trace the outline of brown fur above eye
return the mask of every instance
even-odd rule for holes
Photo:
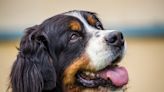
[[[75,20],[72,20],[69,25],[69,28],[70,26],[71,30],[76,31],[80,31],[81,30],[81,26],[79,22]]]
[[[96,20],[94,19],[92,15],[89,15],[87,18],[88,23],[93,26],[96,24]]]

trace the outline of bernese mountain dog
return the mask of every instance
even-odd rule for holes
[[[128,75],[127,70],[123,67],[118,65],[124,54],[125,48],[125,40],[122,33],[118,31],[114,30],[106,30],[103,26],[98,17],[96,13],[87,11],[81,11],[75,10],[56,15],[46,20],[42,23],[26,29],[26,33],[22,38],[20,44],[19,51],[16,59],[13,65],[10,76],[10,86],[9,86],[12,90],[12,92],[118,92],[122,92],[126,89],[126,85],[128,82]]]

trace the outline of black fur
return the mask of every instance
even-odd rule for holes
[[[13,92],[40,92],[43,90],[48,90],[54,88],[56,84],[56,72],[52,62],[52,58],[50,57],[49,52],[44,43],[46,43],[46,38],[44,38],[43,34],[44,33],[39,30],[38,26],[34,26],[34,27],[27,29],[27,31],[20,44],[19,54],[18,55],[16,60],[14,64],[10,75],[11,77],[11,84]]]

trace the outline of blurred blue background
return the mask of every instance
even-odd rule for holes
[[[115,29],[117,29],[124,32],[125,35],[130,36],[164,36],[164,11],[163,13],[164,5],[164,1],[162,0],[120,0],[122,1],[116,0],[88,0],[90,1],[84,0],[82,1],[72,0],[67,1],[61,0],[12,0],[1,0],[0,3],[0,40],[12,40],[16,38],[20,38],[24,29],[28,27],[32,26],[36,24],[40,24],[43,20],[56,14],[71,10],[77,9],[84,10],[88,10],[93,11],[98,13],[100,17],[106,28]]]
[[[128,87],[128,92],[164,92],[164,32],[164,0],[0,0],[0,92],[5,92],[8,84],[8,77],[12,64],[16,57],[17,53],[16,47],[19,47],[19,43],[22,36],[24,32],[24,29],[40,23],[46,19],[55,15],[61,13],[72,10],[86,10],[96,12],[100,18],[106,29],[113,29],[117,30],[122,31],[126,39],[128,48],[124,59],[121,64],[127,67],[129,72],[130,80]]]

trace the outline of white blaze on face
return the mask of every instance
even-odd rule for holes
[[[90,62],[90,66],[94,67],[95,68],[97,69],[95,70],[100,70],[104,68],[110,64],[110,63],[117,57],[113,54],[112,49],[109,45],[108,46],[106,40],[105,42],[105,37],[110,34],[110,32],[116,31],[114,30],[99,30],[89,25],[85,19],[84,19],[80,13],[80,12],[73,11],[75,12],[71,12],[65,13],[65,15],[72,16],[77,18],[82,22],[84,26],[86,31],[87,31],[90,36],[89,40],[88,41],[86,49],[86,53],[88,54],[91,61]]]
[[[109,32],[113,32],[115,30],[93,30],[91,38],[90,38],[86,48],[86,51],[89,56],[91,60],[90,65],[94,66],[96,69],[97,70],[103,69],[104,68],[110,64],[116,57],[113,55],[112,48],[108,45],[107,44],[106,40],[105,42],[105,37],[111,33]]]

